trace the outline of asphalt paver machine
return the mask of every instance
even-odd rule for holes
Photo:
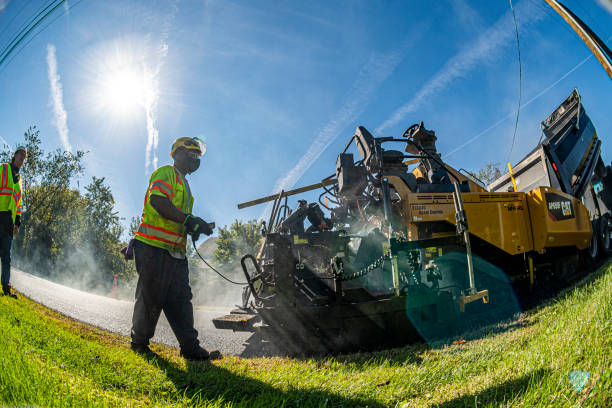
[[[365,127],[358,127],[343,152],[338,155],[334,174],[320,183],[241,204],[240,208],[272,200],[274,204],[259,254],[245,254],[241,261],[248,284],[243,291],[243,304],[230,314],[213,320],[215,328],[257,332],[290,350],[323,352],[385,347],[452,335],[471,312],[478,311],[479,319],[506,302],[521,283],[530,287],[554,279],[569,279],[576,273],[579,256],[595,256],[593,244],[603,250],[609,247],[610,172],[600,158],[600,142],[575,90],[543,123],[543,141],[509,173],[487,187],[469,173],[456,170],[443,161],[436,147],[437,136],[422,123],[410,126],[401,137],[374,137]],[[287,196],[315,189],[322,189],[318,204],[300,200],[296,209],[288,209]],[[359,155],[358,161],[348,149],[354,144]]]

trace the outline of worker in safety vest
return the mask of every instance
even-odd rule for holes
[[[1,170],[0,201],[0,249],[1,271],[1,282],[3,294],[14,298],[18,297],[12,292],[10,282],[11,256],[11,248],[14,235],[18,233],[21,221],[21,212],[22,190],[20,176],[19,172],[24,163],[27,156],[27,149],[23,146],[18,146],[10,163],[3,163]]]
[[[199,168],[200,158],[206,149],[206,145],[197,138],[182,137],[176,140],[170,150],[175,164],[163,166],[153,172],[145,197],[142,221],[136,234],[133,246],[136,267],[139,277],[136,289],[131,336],[131,349],[138,353],[150,355],[149,341],[153,336],[162,309],[179,343],[182,357],[191,360],[205,360],[220,357],[219,351],[208,352],[199,345],[198,334],[194,327],[193,307],[191,302],[192,296],[189,280],[188,262],[185,255],[188,233],[196,240],[200,233],[210,235],[214,226],[191,214],[194,200],[186,176]]]

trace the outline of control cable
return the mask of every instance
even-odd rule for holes
[[[192,236],[192,242],[195,252],[198,256],[204,263],[205,264],[217,274],[225,280],[232,284],[244,286],[242,285],[248,285],[248,282],[235,282],[228,278],[218,271],[205,260],[200,254],[197,249],[195,243],[195,241]]]

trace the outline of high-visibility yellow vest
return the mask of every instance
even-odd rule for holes
[[[183,175],[171,165],[165,165],[154,171],[150,179],[148,188],[145,197],[144,206],[141,223],[134,239],[138,240],[153,246],[184,254],[186,250],[187,235],[185,226],[165,218],[156,211],[150,203],[150,196],[156,195],[168,198],[179,210],[187,214],[191,213],[193,205],[193,198],[190,193]]]
[[[21,194],[22,190],[21,179],[16,183],[13,182],[13,177],[11,165],[8,163],[3,163],[1,168],[0,195],[0,211],[10,211],[12,214],[12,219],[14,224],[17,215],[21,215]]]

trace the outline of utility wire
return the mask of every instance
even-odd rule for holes
[[[64,0],[59,0],[59,4],[56,0],[52,0],[49,4],[41,9],[36,15],[29,20],[13,38],[0,53],[1,58],[0,63],[31,31],[33,29],[48,15],[49,10],[50,8],[52,13],[59,5],[63,4]]]
[[[516,35],[517,48],[518,52],[519,74],[519,92],[517,113],[516,118],[514,132],[511,146],[510,151],[508,157],[508,164],[510,160],[515,142],[518,126],[521,106],[522,88],[522,68],[519,37],[518,28],[515,11],[513,7],[512,0],[509,0],[511,10],[512,10],[513,17]]]
[[[33,13],[32,16],[28,17],[26,22],[19,27],[15,33],[14,31],[10,37],[11,40],[5,45],[3,45],[3,50],[0,55],[6,51],[13,42],[17,40],[17,39],[37,18],[57,0],[51,0],[51,2],[46,5],[44,5]],[[10,27],[7,26],[2,33]],[[16,16],[21,13],[21,9]]]
[[[248,282],[236,282],[231,280],[218,271],[207,262],[199,253],[196,247],[195,242],[192,238],[193,249],[194,247],[195,252],[202,261],[211,269],[221,277],[232,284],[244,286],[242,285],[248,285]]]
[[[24,2],[23,6],[19,10],[7,24],[3,30],[1,31],[0,32],[0,39],[4,33],[10,28],[10,26],[12,23],[19,15],[31,1],[32,0],[27,0],[29,1]]]
[[[70,10],[81,3],[84,0],[78,0],[71,4],[65,9],[63,13],[62,13],[57,16],[46,25],[41,28],[41,29],[31,36],[28,39],[23,45],[23,46],[14,53],[12,53],[11,58],[7,60],[5,66],[1,66],[2,62],[0,62],[0,72],[2,72],[10,62],[20,54],[27,46],[29,44],[39,35],[48,28],[60,18],[62,17]],[[62,0],[63,3],[66,0]],[[37,24],[41,22],[39,21]]]
[[[595,56],[590,52],[585,58],[575,65],[568,71],[552,83],[540,91],[522,106],[525,107],[530,104],[550,90]],[[467,141],[445,154],[446,158],[456,153],[475,141],[513,116],[514,112],[507,113],[507,115],[469,139]],[[606,44],[611,41],[612,37],[610,37],[606,40]]]

